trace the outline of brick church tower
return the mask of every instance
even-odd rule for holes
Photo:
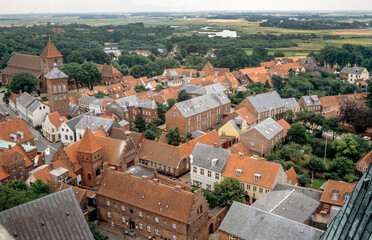
[[[87,128],[79,145],[77,149],[77,158],[79,163],[82,167],[82,185],[88,187],[92,188],[96,186],[97,182],[98,176],[100,176],[103,168],[102,153],[102,146],[98,142],[93,134],[89,128]]]
[[[46,82],[48,87],[47,89],[49,101],[50,112],[58,112],[62,116],[68,117],[69,113],[69,109],[68,90],[68,76],[57,68],[57,64],[55,64],[53,69],[45,75]]]
[[[46,92],[47,88],[46,80],[43,76],[52,70],[55,64],[59,66],[63,65],[63,57],[62,55],[55,46],[49,39],[49,41],[40,56],[41,77],[40,88],[42,92]]]

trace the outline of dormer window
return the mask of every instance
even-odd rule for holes
[[[332,195],[331,199],[334,200],[338,200],[339,195],[339,191],[335,190],[332,191]]]
[[[237,169],[236,171],[236,175],[238,176],[242,176],[241,175],[243,171],[242,169]]]
[[[254,180],[258,181],[259,179],[260,181],[261,174],[254,174]]]
[[[344,200],[346,203],[346,200],[350,197],[350,193],[345,193],[345,196]]]

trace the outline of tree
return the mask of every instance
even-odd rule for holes
[[[332,131],[332,140],[334,140],[335,136],[342,133],[343,131],[343,129],[339,127],[337,118],[331,117],[330,118],[326,118],[323,122],[322,126],[322,130],[326,132],[328,131]]]
[[[83,63],[79,68],[78,70],[77,77],[78,82],[83,83],[91,90],[93,90],[94,85],[95,85],[101,82],[102,80],[102,73],[98,70],[97,65],[89,62],[85,63]]]
[[[20,73],[15,73],[9,86],[9,90],[10,92],[18,94],[20,91],[25,92],[31,93],[37,91],[36,87],[39,82],[39,80],[33,75],[29,72],[18,72]]]
[[[150,129],[148,129],[143,132],[144,137],[150,140],[155,140],[156,138],[156,134]]]
[[[67,75],[68,75],[68,84],[71,84],[72,80],[75,80],[76,88],[77,86],[77,91],[79,91],[79,83],[77,79],[77,74],[79,70],[80,65],[77,63],[66,63],[68,64],[64,64],[58,68]]]
[[[134,90],[137,92],[135,93],[139,93],[148,91],[148,90],[145,86],[137,84],[134,88]]]
[[[50,185],[48,184],[43,183],[40,179],[38,179],[30,186],[30,190],[35,194],[39,196],[37,197],[42,197],[51,193],[52,193]]]
[[[268,50],[262,47],[256,47],[254,48],[253,48],[252,52],[252,56],[256,58],[261,62],[265,60],[267,58],[268,54]]]
[[[180,136],[178,127],[177,127],[173,130],[174,129],[169,129],[168,134],[167,132],[166,136],[168,139],[168,144],[174,145],[175,146],[179,146],[181,143],[181,136]]]
[[[329,170],[331,173],[333,172],[337,173],[338,176],[343,179],[345,175],[349,174],[354,172],[353,168],[355,164],[354,163],[353,161],[346,157],[336,157],[329,165]]]
[[[335,148],[336,148],[337,152],[336,156],[340,157],[342,156],[346,157],[353,158],[359,155],[358,148],[358,144],[353,138],[351,135],[345,135],[340,141],[336,141],[333,143]]]
[[[129,73],[129,69],[127,65],[123,64],[121,65],[120,65],[116,68],[125,76],[127,76]]]
[[[108,95],[106,94],[102,91],[98,91],[98,92],[94,94],[94,97],[99,98],[103,98]]]
[[[166,88],[166,87],[161,84],[157,84],[159,85],[156,85],[155,90],[156,92],[160,92],[162,90]]]
[[[188,140],[192,140],[192,133],[188,132],[186,134],[186,139]]]
[[[96,229],[96,225],[92,222],[89,222],[88,224],[93,236],[95,240],[107,240],[110,238],[107,236],[103,235],[100,231]]]
[[[282,89],[283,89],[285,85],[285,81],[283,77],[277,75],[273,75],[272,78],[272,83],[274,88],[280,93]]]
[[[314,156],[312,156],[310,160],[306,165],[305,163],[305,167],[313,172],[313,173],[318,172],[323,172],[325,169],[325,165],[323,161],[323,160],[318,157]]]
[[[137,114],[134,123],[135,121],[135,128],[137,128],[141,134],[146,128],[146,122],[141,112],[137,112],[139,113]]]
[[[300,175],[298,178],[298,182],[300,186],[305,187],[310,181],[310,179],[308,175],[306,174],[302,174],[304,175]]]
[[[184,89],[180,91],[177,98],[177,101],[180,102],[190,99],[191,99],[191,97],[189,93],[187,93],[185,89]]]
[[[292,124],[290,129],[288,130],[287,134],[292,141],[298,144],[304,144],[308,141],[307,140],[306,128],[302,125],[298,123],[294,123],[296,124]]]
[[[339,121],[348,123],[352,125],[357,133],[364,133],[368,128],[372,127],[372,121],[366,121],[366,119],[372,119],[372,108],[369,108],[365,106],[358,106],[355,102],[351,101],[348,101],[348,102],[340,107],[340,112]]]
[[[295,115],[293,111],[289,109],[290,110],[286,110],[284,118],[286,122],[287,121],[289,124],[293,124],[294,122]]]
[[[169,110],[176,102],[176,100],[172,98],[168,98],[170,99],[167,99],[167,102],[166,100],[168,107]]]
[[[214,189],[212,192],[212,197],[214,200],[217,206],[221,206],[222,207],[227,206],[231,206],[234,201],[245,203],[245,196],[243,187],[241,185],[239,180],[231,177],[225,177],[220,183],[216,182],[214,185]]]

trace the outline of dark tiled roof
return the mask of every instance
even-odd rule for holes
[[[372,239],[372,168],[370,167],[358,183],[352,193],[330,225],[326,232],[322,235],[321,240],[330,240],[353,239]]]
[[[36,200],[30,202],[4,211],[0,213],[0,239],[39,239],[43,240],[56,239],[79,239],[84,240],[89,239],[93,240],[94,239],[81,210],[73,190],[69,188]]]

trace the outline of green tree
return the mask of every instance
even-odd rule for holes
[[[141,112],[137,112],[139,113],[137,114],[134,122],[135,124],[135,128],[137,128],[141,134],[146,128],[146,122]]]
[[[186,134],[186,139],[188,140],[192,140],[192,133],[188,132]]]
[[[174,129],[169,129],[168,134],[167,132],[166,136],[168,139],[168,144],[174,145],[175,146],[179,146],[181,143],[181,136],[180,136],[178,127],[177,127],[173,130]]]
[[[119,65],[117,69],[125,76],[127,76],[129,73],[129,69],[127,65],[123,64],[121,65]]]
[[[98,91],[98,92],[94,94],[94,97],[99,98],[103,98],[108,95],[106,94],[102,91]]]
[[[80,64],[76,63],[72,62],[74,63],[68,63],[64,64],[58,68],[67,75],[68,75],[68,84],[71,84],[72,80],[75,80],[76,88],[77,86],[77,91],[79,91],[79,84],[77,76],[79,70]]]
[[[302,174],[304,175],[300,175],[298,178],[298,184],[303,187],[305,187],[310,181],[310,179],[308,175],[306,174]]]
[[[155,140],[156,138],[156,134],[150,129],[146,129],[143,133],[144,137],[150,140]]]
[[[191,99],[191,97],[189,93],[187,93],[185,89],[184,89],[180,91],[177,98],[177,101],[180,102],[190,99]]]
[[[268,50],[262,47],[256,47],[254,48],[253,48],[252,52],[252,56],[258,59],[260,62],[265,60],[267,58],[268,54]]]
[[[324,171],[325,171],[325,165],[323,161],[323,160],[318,157],[314,156],[312,156],[310,160],[306,165],[305,163],[305,167],[310,170],[314,173],[318,172],[320,173]]]
[[[337,152],[336,156],[339,157],[343,156],[345,157],[354,158],[359,155],[358,148],[358,144],[353,138],[351,135],[346,135],[339,141],[335,141],[334,144],[337,151]]]
[[[37,91],[36,87],[39,82],[39,79],[38,79],[33,75],[29,72],[18,72],[20,73],[15,73],[10,84],[8,88],[10,92],[19,94],[17,93],[21,92],[19,91],[31,93]]]
[[[298,144],[304,144],[308,141],[307,140],[306,128],[302,125],[298,123],[294,123],[296,124],[292,124],[290,129],[288,130],[287,134],[292,141]]]
[[[175,103],[176,105],[176,100],[172,98],[171,98],[167,99],[166,103],[167,101],[168,109],[167,110],[171,108]]]
[[[339,127],[338,123],[338,119],[333,117],[329,117],[331,118],[326,118],[323,122],[322,126],[322,130],[326,132],[331,131],[332,133],[332,140],[334,140],[335,136],[342,133],[343,132],[342,128]]]
[[[156,84],[155,90],[156,92],[160,92],[162,90],[166,88],[166,86],[165,88],[162,84],[158,84],[157,86]]]
[[[333,172],[337,173],[338,176],[343,179],[345,175],[349,174],[354,172],[353,168],[354,166],[355,165],[353,161],[346,157],[336,157],[329,165],[329,172]]]
[[[349,173],[345,175],[344,174],[343,180],[346,182],[350,183],[354,183],[357,179],[357,178],[354,173]]]
[[[50,185],[42,182],[40,179],[37,179],[30,187],[31,192],[35,193],[34,194],[38,195],[38,197],[42,197],[51,193],[52,193]]]
[[[280,93],[281,93],[281,91],[285,86],[285,81],[283,77],[277,75],[273,75],[272,78],[272,83],[274,88]]]
[[[88,224],[93,236],[95,240],[107,240],[110,238],[107,236],[103,235],[100,231],[96,229],[96,225],[92,222],[89,222]]]
[[[245,196],[243,187],[241,185],[239,180],[231,177],[226,177],[220,183],[216,182],[214,185],[214,189],[212,192],[212,196],[217,206],[221,206],[222,207],[227,206],[231,206],[234,201],[236,201],[244,203],[245,201]]]
[[[134,90],[137,92],[135,93],[139,93],[148,91],[148,90],[145,86],[137,84],[134,88]]]
[[[77,75],[77,79],[79,83],[83,83],[84,84],[92,91],[94,86],[102,81],[102,75],[100,71],[98,70],[97,65],[89,62],[85,63],[84,63],[79,67]]]

